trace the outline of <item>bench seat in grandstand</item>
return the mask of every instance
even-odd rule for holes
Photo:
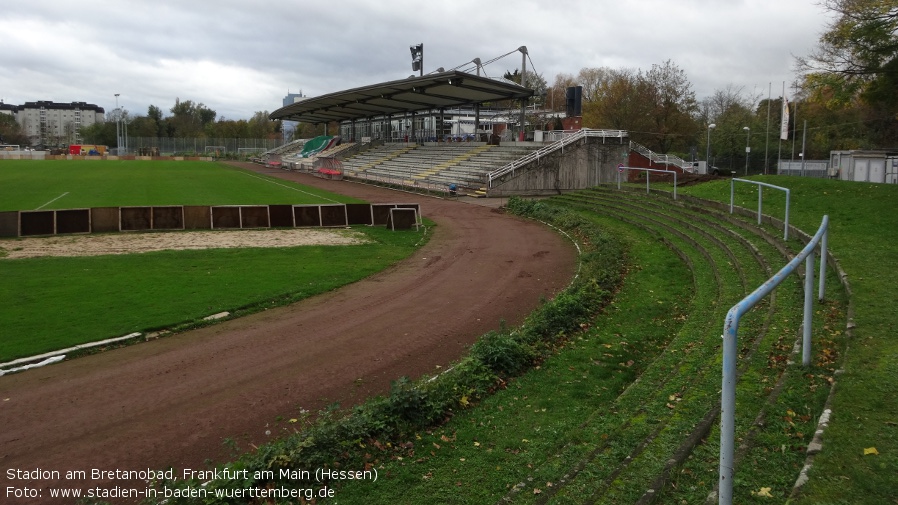
[[[488,173],[528,154],[539,147],[529,146],[492,146],[470,143],[435,145],[419,145],[401,143],[382,145],[343,159],[344,174],[351,176],[397,180],[414,185],[423,184],[447,185],[453,183],[468,187],[479,187],[486,183]]]

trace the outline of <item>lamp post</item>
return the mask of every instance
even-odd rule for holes
[[[120,112],[118,107],[118,101],[119,93],[114,93],[116,105],[115,113],[116,133],[116,154],[118,155],[121,153],[119,152],[121,145],[121,131]]]
[[[716,127],[716,123],[712,123],[708,125],[707,141],[706,148],[706,173],[709,173],[711,169],[710,160],[710,140],[711,130]]]
[[[750,147],[749,143],[750,141],[750,127],[746,126],[742,128],[745,130],[747,135],[746,140],[746,146],[745,151],[746,155],[745,170],[745,176],[749,175],[748,174]]]

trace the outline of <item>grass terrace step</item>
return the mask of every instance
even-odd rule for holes
[[[628,455],[630,459],[625,461],[627,467],[634,466],[634,468],[641,466],[640,459],[649,459],[650,454],[646,454],[653,450],[652,445],[663,444],[665,433],[670,433],[670,440],[667,444],[669,448],[671,443],[675,443],[682,438],[678,435],[676,430],[663,429],[653,432],[642,441],[644,445],[640,446],[636,449],[640,454],[634,454]],[[616,216],[619,219],[628,219],[635,222],[650,220],[653,220],[648,216],[643,215],[639,217],[639,220],[633,220],[631,216],[626,216],[627,212],[633,214],[634,210],[632,207],[627,207],[624,211]],[[710,379],[712,388],[714,384],[719,384],[719,370],[717,373],[711,374]],[[715,334],[719,334],[719,329],[713,327],[708,329],[705,331],[710,331],[712,335]],[[614,493],[613,489],[609,488],[602,491],[603,496],[609,493]],[[722,247],[722,244],[711,239],[710,243],[714,244],[718,247]],[[676,398],[679,400],[685,400],[683,397],[672,394],[671,396]],[[716,409],[706,410],[705,413],[710,412],[714,413],[715,410],[720,408],[715,405]],[[614,475],[615,479],[616,479],[625,471],[621,470],[618,474]],[[678,408],[686,403],[681,402],[677,404]],[[619,479],[617,480],[631,481],[634,479]],[[703,372],[698,369],[695,373],[702,374]],[[643,454],[647,455],[642,458],[637,458]],[[658,458],[662,461],[670,458]],[[725,255],[733,259],[731,254]],[[718,320],[718,321],[722,321],[722,315]],[[707,429],[707,420],[704,424]],[[707,390],[709,388],[706,387],[701,389]],[[578,493],[583,490],[579,490],[575,492]],[[695,412],[700,413],[701,409]],[[658,221],[655,221],[655,225],[657,225]],[[704,260],[707,261],[707,255]],[[705,415],[703,419],[709,416]],[[683,422],[678,424],[683,425]],[[637,488],[637,493],[640,491]]]
[[[737,460],[756,460],[771,451],[770,439],[783,439],[763,429],[767,419],[792,418],[803,421],[804,428],[796,427],[796,434],[806,435],[808,428],[816,417],[813,412],[798,414],[786,405],[796,400],[803,388],[795,383],[802,381],[805,371],[799,367],[785,367],[792,349],[801,312],[800,286],[795,286],[791,289],[778,289],[779,299],[770,299],[780,308],[769,313],[759,330],[758,336],[751,346],[742,345],[741,379],[739,389],[738,436],[743,436],[743,443],[738,450]],[[667,494],[675,494],[690,504],[706,490],[709,482],[716,483],[717,433],[715,423],[708,443],[699,446],[704,474],[695,471],[687,465],[680,468],[680,463],[694,459],[685,459],[687,446],[678,448],[677,464],[666,464],[664,469],[646,489],[652,489],[636,499],[636,493],[618,497],[626,501],[649,502],[656,499],[663,484],[675,478],[679,481],[684,480],[683,475],[699,475],[689,486],[666,487]],[[653,218],[635,211],[633,205],[621,202],[630,199],[608,194],[597,196],[594,192],[566,197],[569,201],[583,199],[593,206],[632,223]],[[710,222],[705,208],[695,211],[685,210],[673,203],[665,203],[658,199],[653,202],[643,196],[632,200],[643,200],[646,207],[659,214],[664,213],[664,208],[681,218],[719,229],[723,226],[732,226],[730,233],[744,232],[745,228],[725,220],[722,225]],[[800,468],[802,453],[796,456],[793,443],[782,463],[793,472],[771,471],[771,484],[779,487],[779,496],[788,495],[788,488]],[[741,242],[748,245],[756,258],[772,257],[777,263],[774,268],[778,269],[786,261],[777,257],[781,255],[781,249],[757,238],[758,234],[749,233]],[[740,323],[742,342],[753,331]],[[603,500],[614,495],[614,490],[602,490]],[[762,281],[769,276],[770,266],[766,265],[762,274]],[[822,404],[818,393],[816,397],[817,415]],[[616,475],[617,482],[628,482],[634,479],[623,479]],[[719,388],[719,362],[716,362],[718,373],[716,381]],[[818,385],[813,387],[824,392],[827,388]],[[749,497],[752,490],[741,489]],[[715,386],[713,380],[705,389]],[[705,427],[711,418],[705,416]],[[707,472],[708,467],[714,470],[709,476]],[[627,463],[636,468],[638,463]],[[641,453],[649,451],[647,446]]]
[[[666,239],[667,244],[690,257],[695,277],[695,297],[684,324],[659,356],[646,366],[641,376],[605,409],[597,410],[583,425],[588,441],[582,448],[580,459],[557,480],[552,492],[560,502],[585,496],[617,502],[629,501],[641,494],[649,480],[662,469],[657,464],[663,464],[678,442],[684,426],[691,430],[691,419],[699,417],[713,406],[713,397],[695,392],[694,383],[703,377],[703,364],[712,360],[715,344],[706,345],[701,342],[708,331],[703,322],[717,310],[719,297],[725,292],[722,277],[738,283],[738,277],[730,272],[722,272],[719,264],[722,254],[711,249],[708,243],[682,233]],[[660,222],[644,223],[638,226],[659,237],[665,230]],[[640,222],[621,213],[609,217],[632,225]],[[528,495],[520,494],[516,502],[530,502]],[[691,362],[683,362],[683,356],[689,356]]]

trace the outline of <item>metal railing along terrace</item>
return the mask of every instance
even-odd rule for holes
[[[813,288],[814,280],[815,248],[820,244],[821,252],[818,297],[820,301],[824,297],[829,218],[825,215],[818,230],[801,252],[790,261],[778,272],[730,309],[725,319],[722,338],[723,348],[721,406],[719,482],[718,501],[719,505],[731,505],[733,501],[735,426],[736,394],[738,347],[738,328],[741,317],[775,289],[784,279],[797,270],[801,262],[805,261],[805,289],[802,344],[802,362],[805,367],[810,366],[811,350],[811,333],[813,310]]]

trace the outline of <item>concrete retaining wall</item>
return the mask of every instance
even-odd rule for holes
[[[582,189],[600,184],[616,182],[618,164],[626,162],[626,157],[629,150],[629,142],[620,143],[613,139],[587,137],[573,145],[565,147],[563,151],[556,151],[493,181],[488,193],[491,197],[495,196],[556,194],[562,191]]]

